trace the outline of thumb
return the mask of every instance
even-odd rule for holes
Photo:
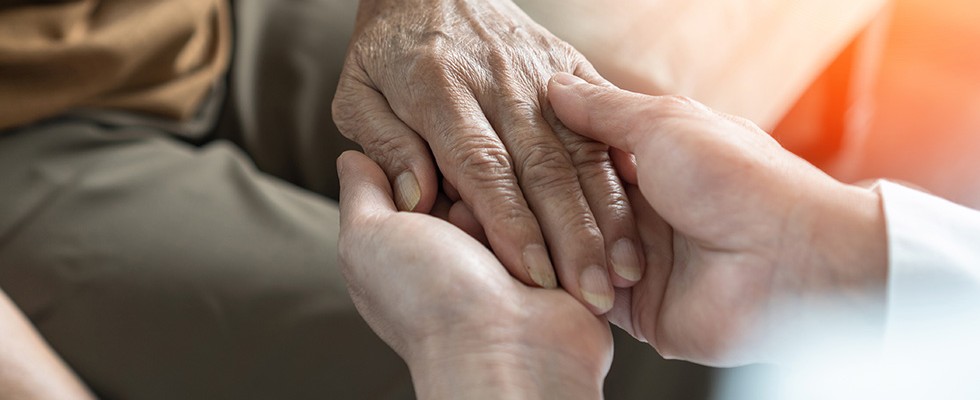
[[[347,151],[338,158],[337,163],[340,185],[340,205],[341,231],[352,220],[362,217],[389,214],[397,212],[392,196],[391,187],[385,174],[380,167],[365,155],[356,151]]]
[[[642,157],[639,150],[656,135],[673,133],[677,129],[664,129],[671,120],[682,119],[699,119],[714,118],[715,114],[705,107],[691,100],[670,96],[650,96],[629,92],[613,87],[593,85],[573,75],[562,73],[554,75],[549,84],[548,97],[558,117],[564,125],[579,134],[607,144],[624,151]]]

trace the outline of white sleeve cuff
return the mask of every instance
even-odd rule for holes
[[[923,330],[924,324],[937,322],[935,319],[953,318],[969,307],[975,307],[980,299],[980,212],[961,206],[940,198],[883,180],[876,184],[877,190],[881,193],[887,228],[889,258],[886,340],[893,334],[907,330]]]

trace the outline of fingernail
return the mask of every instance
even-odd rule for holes
[[[396,204],[400,210],[407,211],[413,211],[420,201],[421,195],[421,189],[415,174],[410,171],[406,171],[397,177],[395,181],[396,199]]]
[[[611,263],[616,274],[625,279],[631,282],[636,282],[640,280],[642,276],[642,271],[639,259],[638,254],[632,240],[624,238],[616,242],[613,246],[611,253]]]
[[[557,74],[552,79],[557,83],[561,85],[568,86],[574,85],[582,83],[585,83],[585,81],[578,77],[574,75],[562,72]]]
[[[614,292],[609,282],[607,272],[604,268],[597,266],[590,266],[583,271],[580,277],[580,282],[582,293],[584,300],[596,308],[600,314],[607,312],[612,308],[614,300]]]
[[[523,259],[527,270],[532,280],[542,288],[551,289],[557,288],[557,282],[553,268],[547,251],[543,245],[532,244],[524,248]]]

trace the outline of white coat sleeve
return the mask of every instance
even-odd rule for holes
[[[889,264],[886,337],[908,330],[921,331],[939,320],[962,318],[965,310],[975,310],[980,301],[980,211],[973,210],[934,196],[887,181],[879,181],[876,188],[881,193],[887,228]]]

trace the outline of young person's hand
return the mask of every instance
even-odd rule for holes
[[[639,187],[627,187],[646,254],[647,269],[642,280],[630,290],[620,290],[610,320],[669,357],[682,358],[706,364],[725,365],[767,360],[769,355],[748,344],[782,328],[776,314],[780,299],[795,299],[801,307],[818,298],[832,296],[857,308],[878,306],[863,295],[867,289],[883,294],[887,270],[885,228],[879,195],[870,190],[842,184],[785,150],[772,138],[747,120],[720,114],[690,100],[673,97],[650,97],[588,83],[566,73],[555,76],[549,87],[549,99],[562,122],[571,130],[614,146],[614,160],[624,180]]]
[[[341,184],[341,235],[339,244],[341,263],[355,306],[376,333],[408,362],[419,398],[600,398],[601,385],[611,363],[612,345],[608,322],[602,317],[598,317],[564,291],[528,287],[512,277],[487,248],[448,222],[423,214],[397,211],[387,178],[381,168],[361,153],[347,152],[337,161]]]

